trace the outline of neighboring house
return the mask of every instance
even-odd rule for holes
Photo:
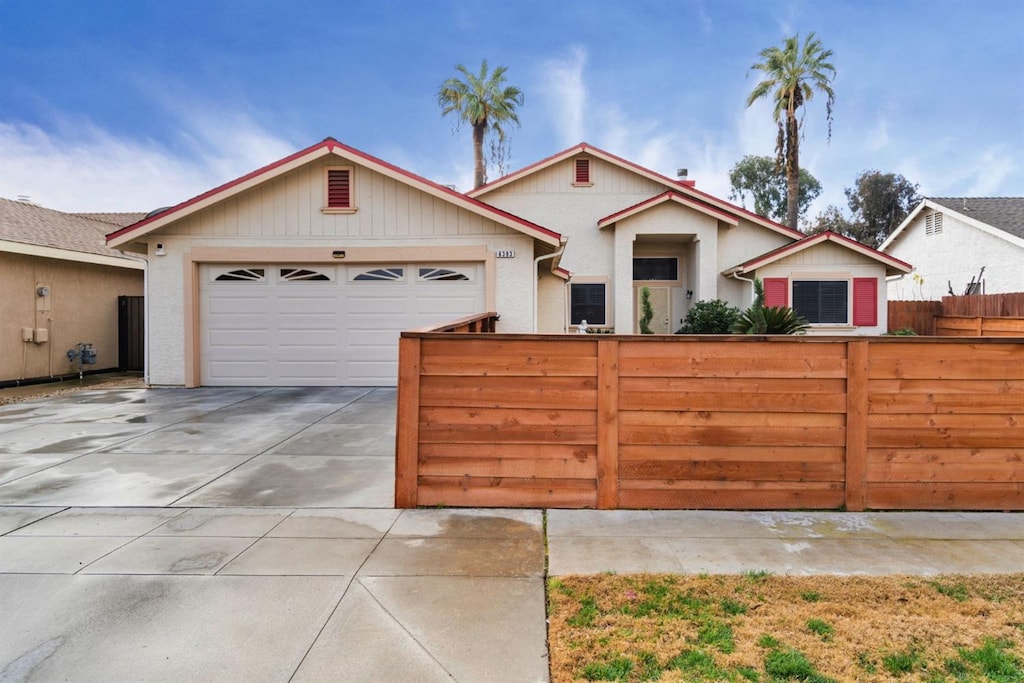
[[[0,382],[35,379],[63,375],[77,371],[77,365],[69,362],[66,352],[80,342],[93,344],[98,361],[86,369],[109,369],[118,367],[118,295],[139,296],[143,294],[145,263],[106,246],[103,235],[114,227],[136,221],[142,214],[71,214],[44,208],[27,202],[0,198],[0,363]]]
[[[925,198],[878,248],[889,255],[914,262],[913,276],[889,281],[889,299],[912,299],[937,300],[950,294],[961,295],[968,293],[989,294],[1013,292],[1024,292],[1024,197],[966,198]]]
[[[690,181],[675,181],[584,143],[464,195],[329,138],[276,162],[108,235],[109,245],[146,254],[150,262],[149,381],[163,385],[393,385],[396,380],[398,331],[437,324],[466,315],[495,310],[500,316],[498,332],[570,332],[584,319],[597,331],[635,332],[637,291],[649,285],[658,313],[655,329],[672,332],[696,300],[722,298],[743,307],[752,301],[752,275],[775,278],[775,293],[784,277],[787,300],[806,301],[788,292],[814,288],[814,316],[824,300],[831,310],[844,309],[842,320],[823,315],[814,330],[869,335],[885,331],[884,277],[894,272],[910,272],[908,264],[834,236],[810,238],[800,250],[776,252],[803,239],[804,235],[697,190]],[[875,278],[875,321],[854,312],[855,293],[867,291],[856,280]],[[844,291],[819,284],[834,281],[848,283]]]

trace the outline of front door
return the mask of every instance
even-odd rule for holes
[[[671,334],[671,291],[669,287],[659,287],[645,286],[649,291],[649,300],[654,314],[648,325],[654,334]],[[639,321],[643,315],[643,304],[642,299],[644,286],[635,286],[634,308],[635,314],[634,333],[640,333]]]

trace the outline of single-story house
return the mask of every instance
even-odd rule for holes
[[[573,333],[584,319],[594,331],[636,332],[636,292],[648,285],[658,311],[657,330],[671,333],[696,300],[721,298],[743,307],[752,301],[752,277],[773,278],[772,295],[806,306],[818,333],[875,334],[886,331],[885,277],[910,270],[909,264],[835,236],[811,238],[799,249],[785,250],[806,236],[696,189],[692,181],[676,181],[583,143],[464,195],[330,138],[108,235],[109,245],[145,254],[149,261],[149,377],[157,385],[394,385],[399,331],[437,324],[462,316],[493,310],[500,315],[499,332]],[[869,290],[860,280],[874,279],[874,317],[867,315]]]
[[[28,202],[0,198],[0,306],[0,383],[61,376],[77,371],[77,363],[70,362],[66,354],[80,343],[92,344],[97,361],[87,369],[113,369],[118,367],[118,296],[143,296],[145,262],[105,245],[105,234],[114,227],[136,222],[143,214],[72,214],[44,208]]]
[[[992,294],[1024,291],[1024,197],[996,197],[986,198],[966,197],[936,198],[924,199],[879,247],[880,251],[897,258],[912,261],[914,265],[912,276],[889,281],[889,299],[912,299],[937,300],[950,294]]]

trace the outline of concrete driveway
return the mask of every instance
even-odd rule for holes
[[[128,389],[88,391],[0,408],[0,681],[53,680],[289,681],[542,681],[547,679],[542,511],[393,510],[395,397],[394,389],[327,388],[323,389]]]
[[[547,681],[544,574],[619,572],[737,573],[752,570],[794,574],[924,574],[1020,571],[1024,564],[1024,515],[993,513],[856,513],[808,512],[393,509],[395,392],[387,389],[123,389],[88,391],[0,408],[0,681],[106,680],[173,681]]]

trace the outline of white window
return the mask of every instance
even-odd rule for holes
[[[266,280],[266,270],[263,268],[235,268],[237,269],[228,270],[221,272],[214,277],[214,281],[223,282],[261,282]]]
[[[405,278],[405,269],[402,267],[372,267],[364,270],[354,270],[351,279],[352,281],[361,282],[376,281],[374,282],[403,281]]]
[[[317,270],[297,267],[289,267],[279,269],[279,279],[284,282],[305,281],[312,281],[331,282],[333,278],[331,274]]]

